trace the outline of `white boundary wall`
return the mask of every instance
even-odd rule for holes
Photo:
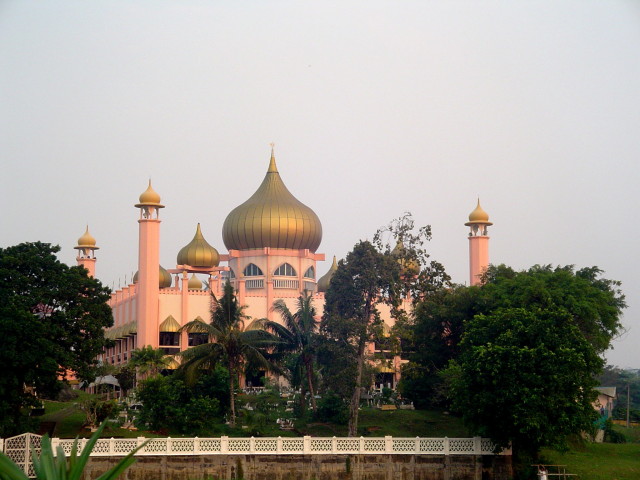
[[[142,437],[130,439],[99,439],[90,455],[98,457],[124,456],[147,440],[147,443],[134,455],[138,456],[191,455],[313,455],[358,454],[456,455],[494,455],[494,445],[490,440],[478,437],[470,438],[401,438],[388,436],[384,437],[296,437],[279,437],[239,438],[222,436],[218,438],[159,438],[147,439]],[[55,451],[59,445],[68,456],[75,440],[52,438],[52,446]],[[79,451],[87,444],[87,439],[79,439]],[[499,454],[512,454],[508,449]]]

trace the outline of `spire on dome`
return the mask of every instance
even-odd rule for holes
[[[278,173],[278,170],[276,164],[274,151],[275,143],[271,142],[273,143],[270,143],[271,148],[271,152],[270,163],[268,168],[267,173]]]

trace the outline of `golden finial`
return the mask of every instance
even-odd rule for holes
[[[276,143],[272,142],[270,143],[271,149],[271,155],[269,167],[267,172],[270,173],[278,173],[277,167],[275,161],[275,157],[274,150],[275,144]]]

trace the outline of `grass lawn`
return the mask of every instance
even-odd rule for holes
[[[549,463],[567,466],[566,472],[576,474],[580,480],[636,480],[640,478],[640,444],[636,443],[618,444],[601,443],[601,444],[590,443],[585,445],[583,449],[570,451],[564,454],[549,450],[545,450],[543,454]]]
[[[640,427],[630,428],[619,426],[614,426],[615,430],[625,435],[628,443],[624,444],[617,444],[603,443],[599,444],[591,443],[575,446],[569,452],[561,453],[548,449],[543,451],[543,456],[549,463],[566,465],[568,473],[577,474],[580,480],[636,480],[640,478]]]
[[[469,435],[460,418],[444,414],[440,411],[405,410],[383,411],[371,408],[363,408],[360,412],[358,427],[359,435],[379,437],[387,435],[401,437],[468,437]],[[303,434],[315,436],[347,436],[347,426],[328,423],[311,423],[305,426],[301,425],[297,428]]]

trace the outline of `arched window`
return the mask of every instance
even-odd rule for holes
[[[261,269],[256,265],[252,263],[245,267],[243,274],[245,277],[258,276],[262,276],[264,275]]]
[[[290,264],[286,263],[284,263],[275,270],[274,275],[275,276],[296,276],[297,274],[295,270]]]
[[[307,278],[314,279],[315,277],[315,270],[313,266],[310,266],[306,271],[304,274],[304,277]]]

